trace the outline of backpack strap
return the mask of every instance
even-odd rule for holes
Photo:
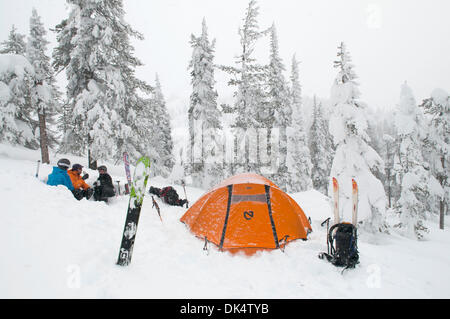
[[[333,244],[335,236],[333,236],[333,231],[338,227],[342,225],[340,224],[334,224],[329,230],[328,235],[328,239],[330,246],[330,254],[333,255],[336,253],[336,249]]]
[[[161,190],[161,196],[164,197],[168,194],[167,193],[173,188],[170,186],[166,187]]]

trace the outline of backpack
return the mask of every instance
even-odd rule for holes
[[[169,186],[162,189],[160,195],[164,202],[171,205],[177,205],[179,198],[178,194],[174,188],[170,186]]]
[[[328,253],[323,253],[318,256],[322,259],[325,257],[335,266],[349,268],[354,268],[359,261],[359,255],[357,245],[357,229],[352,223],[340,223],[332,226],[329,230],[327,238],[327,242],[329,250]]]

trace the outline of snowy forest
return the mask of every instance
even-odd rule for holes
[[[442,230],[450,196],[449,164],[450,158],[450,96],[444,88],[435,88],[427,97],[417,98],[406,80],[398,85],[398,102],[388,110],[375,110],[365,103],[359,91],[358,62],[352,60],[351,43],[336,43],[335,61],[329,61],[329,67],[335,69],[335,78],[329,96],[304,96],[302,92],[302,77],[300,64],[294,52],[290,61],[283,61],[280,55],[276,22],[268,26],[261,26],[258,21],[259,9],[257,1],[250,0],[241,20],[238,32],[241,50],[228,65],[215,64],[215,38],[209,33],[207,17],[198,23],[203,31],[188,38],[193,54],[186,59],[191,80],[191,88],[184,145],[176,149],[171,120],[163,90],[157,73],[152,84],[147,83],[136,76],[136,71],[142,64],[132,45],[132,39],[146,41],[141,33],[126,22],[123,1],[66,0],[71,12],[56,26],[47,26],[35,9],[31,12],[28,34],[20,34],[13,24],[7,39],[0,39],[0,142],[41,150],[42,163],[50,163],[50,152],[85,156],[90,168],[96,169],[98,161],[119,162],[126,150],[134,161],[144,154],[151,158],[153,176],[171,177],[175,180],[186,179],[190,185],[207,190],[229,176],[244,172],[258,173],[272,180],[290,194],[314,189],[330,197],[332,176],[337,179],[341,188],[343,211],[351,212],[351,179],[356,179],[360,189],[359,201],[360,227],[370,232],[397,232],[409,238],[425,239],[429,231],[423,221],[439,219]],[[220,73],[227,76],[229,87],[233,89],[233,98],[219,106],[216,76]],[[269,64],[260,62],[254,55],[255,46],[263,39],[269,39],[267,50]],[[56,34],[57,45],[51,49],[47,37],[49,32]],[[63,88],[56,82],[56,74],[65,74],[67,83]]]

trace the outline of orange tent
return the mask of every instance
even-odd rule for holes
[[[182,216],[181,221],[186,224],[195,235],[214,243],[222,250],[237,251],[243,250],[246,254],[251,254],[261,249],[275,249],[284,247],[286,243],[296,239],[306,239],[308,231],[311,227],[303,211],[294,200],[271,181],[259,175],[246,173],[238,175],[227,179],[204,195]]]

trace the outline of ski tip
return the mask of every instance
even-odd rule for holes
[[[355,180],[356,179],[352,179],[352,186],[353,190],[357,190],[357,184]]]
[[[333,177],[332,181],[333,179],[333,185],[334,189],[337,189],[338,187],[338,183],[337,179]]]
[[[150,165],[150,159],[148,157],[144,156],[145,157],[141,157],[138,161],[136,165],[139,163],[143,163],[146,167],[149,167]]]

